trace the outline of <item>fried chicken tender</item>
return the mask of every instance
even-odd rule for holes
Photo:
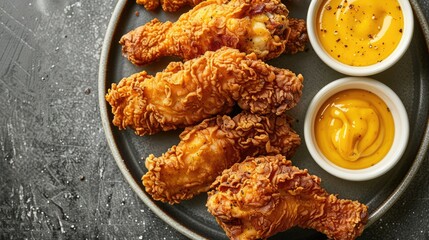
[[[151,11],[156,9],[161,5],[163,10],[167,12],[173,12],[177,11],[181,8],[187,6],[195,6],[200,3],[204,1],[205,0],[136,0],[136,4],[143,5],[147,10]]]
[[[163,23],[155,19],[129,32],[120,39],[123,55],[136,65],[144,65],[164,56],[177,56],[186,60],[194,58],[203,54],[207,51],[213,51],[225,46],[235,48],[246,53],[255,53],[259,59],[265,60],[275,58],[284,52],[291,28],[289,27],[288,10],[280,0],[209,0],[199,4],[183,15],[174,23],[168,21]],[[294,52],[294,49],[288,51]]]
[[[242,112],[233,118],[226,116],[219,116],[205,120],[197,126],[187,128],[180,136],[181,141],[178,145],[171,148],[160,157],[155,157],[152,153],[146,160],[146,167],[148,171],[141,179],[148,193],[152,195],[153,199],[173,204],[191,198],[199,193],[208,191],[210,186],[220,173],[234,164],[242,160],[247,156],[251,156],[281,153],[291,157],[295,152],[296,148],[300,145],[300,138],[290,126],[290,119],[283,115],[278,116],[274,114],[267,116],[260,116]]]
[[[151,11],[157,9],[160,4],[160,0],[136,0],[136,3],[140,5],[143,5],[147,10]]]
[[[295,226],[303,228],[311,228],[323,233],[330,239],[345,240],[354,239],[362,233],[368,217],[367,206],[356,201],[340,199],[333,195],[328,194],[320,185],[321,180],[316,176],[308,174],[307,170],[301,170],[294,166],[284,157],[280,155],[255,158],[251,157],[223,172],[211,186],[216,189],[209,191],[207,205],[209,212],[213,214],[230,239],[263,239]]]
[[[181,8],[185,6],[194,6],[200,3],[205,0],[136,0],[136,3],[144,6],[147,10],[151,11],[157,9],[159,5],[161,5],[163,10],[167,12],[175,12],[179,10]]]
[[[302,94],[302,75],[296,75],[291,71],[271,66],[256,58],[256,54],[246,54],[230,48],[223,48],[214,52],[209,51],[202,56],[184,63],[178,62],[171,62],[164,71],[152,76],[143,71],[121,80],[119,84],[113,83],[105,97],[111,106],[114,115],[113,124],[121,129],[131,127],[139,135],[153,134],[160,131],[166,131],[193,125],[200,122],[204,119],[220,114],[228,114],[236,103],[244,110],[260,114],[274,113],[279,115],[296,105]]]
[[[286,43],[285,52],[287,54],[295,54],[298,52],[305,51],[307,42],[309,41],[306,24],[305,20],[301,19],[291,18],[289,18],[289,26],[291,30],[291,31],[289,35],[288,40]]]

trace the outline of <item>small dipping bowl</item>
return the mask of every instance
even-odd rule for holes
[[[330,174],[343,179],[354,181],[363,181],[373,179],[378,177],[390,170],[401,158],[407,146],[409,135],[409,123],[406,110],[403,104],[394,91],[384,84],[373,79],[362,77],[346,77],[334,81],[322,88],[314,97],[310,104],[306,113],[304,125],[304,136],[307,147],[311,155],[318,165]],[[326,101],[333,95],[342,91],[352,89],[359,89],[368,91],[376,95],[383,100],[389,109],[392,115],[394,123],[394,134],[392,146],[385,156],[377,163],[369,167],[360,169],[351,169],[340,167],[327,159],[320,149],[316,140],[315,133],[315,125],[319,110]]]
[[[319,11],[325,1],[321,0],[312,0],[309,7],[307,17],[307,25],[309,40],[314,50],[321,60],[330,67],[335,70],[346,75],[355,76],[370,76],[381,72],[389,68],[397,62],[402,57],[409,47],[413,34],[414,22],[412,9],[408,0],[397,0],[403,15],[403,28],[399,31],[402,36],[396,48],[387,57],[380,61],[370,65],[364,66],[352,66],[339,61],[329,54],[323,45],[318,34]],[[370,3],[374,0],[355,0],[354,3],[369,1]],[[340,44],[341,37],[339,37],[336,43]],[[357,36],[360,30],[354,30]],[[366,56],[356,56],[363,59]],[[333,6],[332,11],[338,8]],[[356,18],[355,21],[359,21],[361,20]],[[341,24],[345,24],[342,21]],[[370,34],[369,37],[373,37]],[[348,44],[344,44],[345,47]]]

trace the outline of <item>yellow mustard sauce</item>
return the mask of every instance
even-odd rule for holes
[[[319,38],[324,48],[332,57],[345,64],[353,66],[368,66],[382,61],[390,55],[397,46],[401,39],[404,25],[403,14],[400,6],[397,0],[324,0],[319,10],[317,18],[318,20],[317,27]]]
[[[318,111],[315,123],[315,134],[317,145],[328,160],[341,167],[351,169],[360,169],[369,167],[380,161],[388,152],[392,145],[395,133],[393,117],[388,107],[380,97],[368,91],[357,89],[352,89],[339,92],[328,99]]]

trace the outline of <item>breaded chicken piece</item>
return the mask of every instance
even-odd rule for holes
[[[274,114],[267,116],[260,116],[243,112],[232,118],[225,116],[219,116],[205,120],[197,126],[187,128],[180,136],[181,141],[178,145],[173,147],[159,157],[151,155],[146,159],[146,167],[149,171],[141,178],[146,190],[154,199],[173,204],[191,198],[199,193],[208,191],[210,186],[219,174],[224,170],[248,156],[252,156],[281,153],[291,157],[300,143],[300,138],[291,128],[289,119],[284,115],[278,116]]]
[[[187,6],[195,6],[205,0],[136,0],[136,3],[144,6],[147,10],[151,11],[156,9],[160,5],[161,5],[163,10],[167,12],[175,12],[179,10],[181,8]]]
[[[280,114],[296,105],[302,94],[302,75],[296,75],[291,71],[271,66],[256,58],[256,54],[246,54],[230,48],[223,48],[215,52],[208,51],[202,56],[184,63],[178,62],[171,62],[164,71],[152,76],[144,71],[123,79],[117,84],[113,83],[105,97],[111,106],[114,115],[113,124],[121,129],[131,127],[139,135],[153,134],[160,131],[166,131],[193,125],[209,117],[230,113],[236,103],[243,109],[253,113],[264,114],[272,113]]]
[[[295,226],[303,228],[311,228],[323,233],[330,239],[345,240],[354,239],[362,233],[368,217],[367,206],[356,201],[340,199],[335,196],[326,192],[320,185],[321,180],[316,176],[308,174],[307,170],[301,170],[294,166],[282,155],[250,158],[241,163],[233,165],[230,169],[224,171],[211,186],[215,189],[208,193],[207,205],[209,212],[215,216],[217,221],[225,231],[229,239],[265,239],[277,233]]]
[[[141,65],[150,63],[164,56],[177,56],[186,60],[194,58],[203,54],[207,51],[213,51],[225,46],[238,49],[246,53],[255,53],[259,59],[265,60],[275,58],[285,51],[286,44],[290,31],[287,7],[278,0],[232,0],[228,1],[222,0],[209,0],[199,4],[187,13],[182,14],[178,20],[173,23],[168,21],[162,24],[157,18],[129,32],[120,39],[123,54],[134,64]]]
[[[306,43],[307,44],[309,40],[307,32],[306,22],[303,19],[289,18],[289,26],[291,30],[290,34],[289,35],[287,43],[286,41],[285,53],[288,54],[295,54],[302,51],[305,51],[306,47]]]
[[[144,6],[147,10],[151,11],[157,9],[160,4],[160,0],[136,0],[136,3]],[[184,7],[186,5],[185,3]]]
[[[192,7],[206,0],[136,0],[136,3],[144,6],[147,10],[152,11],[158,8],[159,5],[161,5],[163,10],[167,12],[173,12],[177,11],[181,8],[186,6],[190,6]],[[283,1],[287,3],[287,0]]]

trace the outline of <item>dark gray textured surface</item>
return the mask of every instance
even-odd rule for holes
[[[116,2],[112,0],[69,1],[41,0],[0,0],[0,239],[94,239],[180,239],[185,238],[154,215],[137,197],[122,177],[108,149],[100,121],[97,97],[97,73],[101,47],[107,25]],[[392,209],[366,231],[361,239],[429,239],[429,163],[426,159],[412,183]],[[429,17],[429,0],[419,0],[424,12]]]

